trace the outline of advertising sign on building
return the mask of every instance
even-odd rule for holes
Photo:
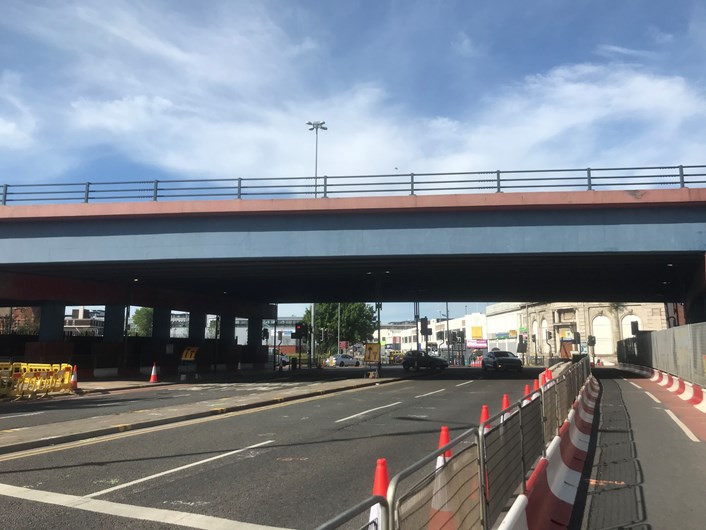
[[[468,340],[468,347],[471,348],[487,349],[488,345],[488,343],[487,339],[470,339],[472,340]]]

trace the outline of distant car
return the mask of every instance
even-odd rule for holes
[[[494,370],[514,370],[521,371],[523,367],[523,361],[511,352],[507,351],[495,350],[486,353],[482,359],[482,369],[485,371],[491,368]]]
[[[347,354],[342,354],[334,356],[333,361],[333,365],[342,367],[347,366],[360,366],[360,360],[356,359],[351,355]]]
[[[440,357],[428,355],[425,351],[417,350],[411,350],[405,354],[402,364],[405,371],[409,371],[411,368],[417,370],[423,368],[438,369],[442,370],[448,367],[448,361]]]
[[[290,364],[290,359],[288,355],[284,354],[278,354],[280,353],[275,354],[274,359],[271,353],[268,358],[268,362],[271,364],[274,362],[276,366],[283,365],[281,366],[286,366]]]

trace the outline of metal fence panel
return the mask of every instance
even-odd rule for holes
[[[522,453],[520,415],[515,407],[515,412],[500,425],[494,428],[485,435],[485,455],[486,463],[485,467],[487,514],[488,523],[492,525],[498,517],[524,479],[521,465]]]
[[[623,363],[649,367],[676,375],[688,381],[704,386],[706,385],[706,323],[698,323],[652,332],[641,332],[633,339],[627,339],[619,342],[618,360]]]
[[[557,435],[559,426],[556,410],[557,388],[556,384],[551,384],[553,385],[544,387],[542,394],[542,410],[544,421],[544,439],[546,445]]]
[[[481,528],[481,495],[477,444],[473,443],[452,456],[442,468],[437,469],[415,484],[410,490],[400,497],[393,507],[396,514],[397,528],[401,530],[420,530],[430,528]]]
[[[521,427],[522,435],[522,449],[525,474],[530,470],[536,460],[542,455],[545,445],[542,424],[542,408],[540,399],[535,399],[523,407],[521,411],[522,415],[522,423]]]

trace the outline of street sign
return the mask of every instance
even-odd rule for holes
[[[364,362],[369,363],[376,363],[380,362],[380,345],[377,343],[366,343],[365,348],[364,358]]]
[[[182,353],[181,360],[184,361],[195,361],[195,357],[197,352],[199,348],[195,346],[189,346],[184,349]]]

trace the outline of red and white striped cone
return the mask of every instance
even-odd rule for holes
[[[385,458],[381,458],[377,460],[372,495],[386,497],[389,484],[389,477]],[[374,523],[376,528],[381,528],[382,526],[381,520],[382,514],[379,502],[370,508],[369,523]]]
[[[70,382],[70,387],[72,391],[76,392],[78,389],[77,367],[77,366],[78,365],[74,365],[72,374]]]
[[[547,368],[546,371],[546,379],[547,381],[551,381],[553,378],[553,374],[551,368]]]
[[[539,383],[540,387],[544,387],[545,386],[547,382],[545,373],[543,372],[541,372],[539,378]]]
[[[149,382],[152,383],[157,383],[158,381],[156,367],[156,362],[154,362],[150,378]]]

